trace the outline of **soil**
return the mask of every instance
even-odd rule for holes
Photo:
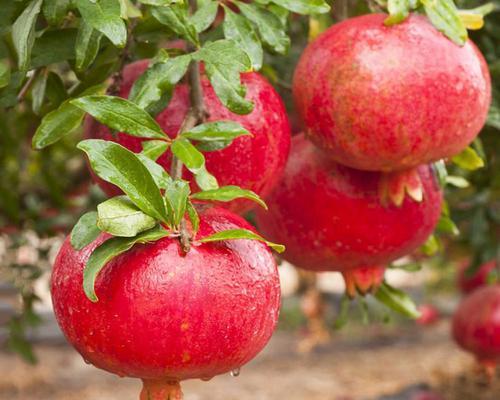
[[[278,331],[264,352],[248,365],[243,368],[239,377],[227,375],[216,377],[209,382],[189,381],[182,383],[186,400],[376,400],[421,400],[416,394],[427,388],[441,397],[424,397],[430,400],[498,400],[500,396],[500,381],[498,377],[488,386],[475,372],[472,358],[458,349],[449,337],[449,321],[441,320],[437,325],[424,327],[413,324],[395,325],[359,325],[335,332],[330,343],[308,354],[299,354],[296,350],[301,334],[288,331]],[[85,364],[80,356],[71,348],[63,344],[50,344],[44,343],[36,346],[36,352],[40,362],[34,366],[27,365],[13,354],[0,353],[0,399],[19,400],[137,400],[141,383],[133,379],[119,378]]]

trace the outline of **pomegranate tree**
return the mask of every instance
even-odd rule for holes
[[[268,213],[258,213],[258,227],[271,238],[285,244],[287,249],[284,256],[288,261],[302,268],[318,271],[341,271],[350,281],[353,269],[366,268],[357,274],[358,288],[370,288],[370,282],[380,282],[380,267],[402,256],[410,253],[423,243],[432,232],[439,218],[441,210],[442,192],[434,177],[430,166],[423,166],[418,169],[424,188],[424,198],[420,203],[406,197],[401,207],[381,202],[378,190],[382,173],[355,170],[337,163],[331,159],[325,151],[316,147],[302,135],[293,137],[291,154],[282,181],[267,200],[270,208]]]
[[[489,375],[492,376],[495,370],[497,363],[500,359],[500,285],[492,285],[490,286],[483,286],[477,289],[470,294],[463,300],[454,314],[452,328],[452,333],[455,340],[463,349],[473,354]]]
[[[199,230],[188,253],[184,254],[177,237],[164,237],[154,242],[139,245],[112,260],[99,275],[95,283],[95,292],[100,301],[91,303],[82,289],[84,269],[93,251],[108,240],[110,235],[102,234],[82,250],[76,251],[67,238],[55,261],[52,279],[52,297],[58,322],[68,340],[80,353],[87,362],[118,375],[141,378],[144,382],[142,399],[156,399],[175,398],[180,390],[178,382],[187,379],[209,379],[216,375],[238,369],[256,355],[267,343],[276,325],[280,302],[280,289],[276,265],[273,256],[265,244],[251,240],[222,241],[215,243],[196,243],[196,237],[202,238],[228,229],[252,229],[243,219],[221,208],[209,208],[202,211]]]
[[[403,22],[390,26],[383,24],[387,17],[383,14],[372,14],[349,19],[330,27],[304,50],[294,74],[293,91],[297,109],[304,122],[306,135],[327,151],[328,155],[341,164],[362,170],[383,171],[395,171],[414,167],[455,155],[465,148],[477,135],[485,122],[491,99],[491,85],[487,64],[476,46],[469,40],[460,46],[452,42],[435,28],[424,16],[412,15]]]
[[[257,72],[249,72],[241,75],[242,82],[247,88],[246,98],[254,104],[253,112],[245,115],[237,115],[226,108],[220,101],[206,76],[202,77],[201,84],[203,92],[203,99],[206,115],[206,121],[221,121],[228,120],[235,121],[248,130],[249,134],[235,139],[231,145],[221,150],[210,151],[205,154],[207,169],[214,174],[222,185],[236,185],[253,191],[261,196],[266,196],[279,180],[287,159],[290,143],[290,128],[283,102],[273,87]],[[175,137],[190,108],[189,88],[187,84],[178,84],[175,89],[168,106],[157,115],[156,119],[161,127],[171,137]],[[86,136],[115,141],[135,152],[141,152],[144,139],[121,133],[111,133],[106,126],[88,119],[86,123]],[[123,78],[118,95],[127,98],[135,81],[148,68],[149,60],[141,60],[126,66],[123,71]],[[247,200],[238,200],[227,205],[230,209],[241,213],[249,210],[255,204]],[[112,196],[120,193],[119,189],[112,185],[96,178],[100,186],[107,194]],[[159,157],[158,163],[168,171],[171,165],[171,155],[167,152]],[[187,171],[184,176],[188,180],[191,176]],[[197,188],[193,180],[193,191]]]

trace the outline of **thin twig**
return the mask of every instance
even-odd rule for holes
[[[133,19],[127,27],[127,39],[126,44],[119,58],[119,59],[116,71],[112,76],[112,83],[108,89],[108,93],[112,95],[116,95],[119,93],[123,80],[123,70],[125,65],[130,59],[130,53],[131,47],[134,41],[132,33],[134,29],[138,22],[138,19]]]
[[[22,88],[17,97],[17,99],[18,103],[23,101],[26,95],[32,86],[35,80],[39,74],[40,73],[40,69],[36,69],[28,79],[27,81]]]

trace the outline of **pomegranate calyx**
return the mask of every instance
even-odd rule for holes
[[[417,168],[414,168],[406,170],[382,174],[379,185],[379,194],[381,202],[386,207],[392,203],[398,207],[402,206],[406,195],[407,195],[416,202],[423,202],[424,193],[421,179]]]
[[[140,395],[140,400],[183,400],[183,394],[180,385],[179,381],[173,381],[151,380],[143,379],[143,388]]]
[[[357,294],[364,296],[369,293],[373,293],[379,288],[383,281],[384,277],[385,267],[379,266],[367,266],[356,268],[342,272],[345,283],[347,296],[352,299],[356,297]]]

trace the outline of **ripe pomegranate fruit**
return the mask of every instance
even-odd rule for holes
[[[254,103],[254,109],[249,115],[237,115],[231,112],[221,104],[207,78],[202,78],[202,83],[205,107],[209,115],[207,121],[230,120],[238,122],[250,132],[252,136],[239,137],[228,147],[222,150],[205,153],[207,169],[219,180],[220,185],[237,185],[255,192],[261,196],[267,196],[278,181],[286,163],[290,145],[290,128],[283,102],[272,86],[258,73],[252,72],[241,74],[242,83],[247,87],[247,99]],[[180,84],[176,88],[168,107],[157,115],[156,119],[165,132],[174,138],[190,106],[188,85]],[[89,118],[85,129],[87,137],[100,138],[115,141],[135,152],[140,152],[142,139],[120,133],[112,135],[106,126],[93,122]],[[127,98],[133,83],[147,68],[149,60],[141,60],[126,66],[123,73],[123,81],[118,95]],[[253,208],[255,203],[249,200],[238,200],[227,204],[228,209],[241,213]],[[97,179],[100,186],[107,194],[113,196],[120,193],[119,189],[112,185]],[[170,151],[157,160],[165,169],[169,170],[171,161]],[[186,171],[186,179],[190,177]]]
[[[297,109],[303,120],[307,135],[326,150],[331,157],[340,163],[357,169],[379,171],[396,171],[431,162],[457,154],[475,138],[485,122],[491,99],[491,84],[487,64],[478,49],[470,40],[461,48],[442,34],[423,16],[413,15],[402,23],[392,26],[384,26],[386,14],[370,14],[346,20],[331,27],[310,44],[303,53],[294,74],[293,91]]]
[[[264,244],[250,240],[237,240],[193,245],[189,253],[183,254],[178,238],[166,238],[144,245],[138,245],[109,262],[97,278],[95,289],[100,300],[94,304],[85,296],[82,286],[82,271],[92,251],[109,237],[103,234],[81,251],[75,251],[67,238],[55,261],[51,285],[51,291],[57,320],[68,341],[80,352],[84,359],[98,367],[119,375],[140,378],[144,381],[143,399],[178,399],[180,395],[179,381],[194,378],[208,379],[216,375],[237,369],[250,360],[267,344],[277,323],[280,301],[280,288],[276,264],[272,254]],[[201,212],[201,223],[198,235],[203,237],[222,230],[243,228],[251,229],[248,223],[230,211],[215,207]]]
[[[367,271],[361,271],[361,278],[372,276],[375,284],[380,274],[380,266],[411,252],[425,241],[436,225],[441,211],[442,193],[432,174],[430,166],[422,166],[418,170],[423,186],[423,199],[420,203],[406,197],[400,208],[392,204],[385,206],[381,203],[378,190],[381,173],[355,170],[335,162],[323,151],[315,146],[301,134],[292,138],[292,150],[282,181],[267,199],[269,211],[265,213],[257,211],[257,220],[260,228],[268,237],[286,245],[284,258],[301,268],[319,271],[331,270],[344,272],[354,268],[369,267]],[[358,286],[368,285],[365,278],[363,284]]]
[[[458,272],[457,284],[461,291],[466,294],[471,292],[480,287],[487,285],[490,273],[495,270],[496,264],[495,259],[490,261],[480,266],[478,270],[471,276],[468,275],[467,272],[469,265],[464,263],[460,268]]]
[[[495,372],[496,364],[500,359],[500,285],[492,285],[490,286],[483,286],[475,290],[464,299],[454,314],[452,326],[452,333],[455,340],[463,349],[474,354],[479,362],[485,369],[490,376]]]

